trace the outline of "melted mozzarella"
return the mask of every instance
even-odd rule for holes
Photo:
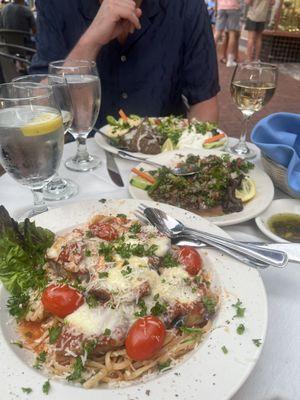
[[[157,247],[157,250],[155,251],[155,255],[159,257],[162,257],[167,254],[167,253],[170,249],[171,245],[170,239],[166,237],[162,236],[160,237],[158,237],[150,238],[148,241],[149,246],[154,245],[158,246]]]
[[[71,328],[75,330],[75,332],[89,336],[93,335],[98,336],[104,333],[106,329],[110,329],[111,333],[110,337],[114,337],[114,332],[121,328],[127,327],[127,320],[121,310],[101,307],[91,308],[85,303],[81,306],[74,312],[66,317],[65,321],[69,326]]]
[[[166,301],[166,302],[171,304],[177,301],[181,303],[188,303],[199,299],[199,294],[192,291],[192,286],[188,285],[186,281],[191,276],[181,267],[175,267],[171,268],[164,269],[157,284],[152,288],[152,293],[154,294],[158,293],[160,297]]]

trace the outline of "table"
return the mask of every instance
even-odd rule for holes
[[[268,296],[269,310],[269,322],[266,340],[261,356],[253,372],[232,400],[295,400],[300,399],[300,363],[299,359],[300,351],[300,265],[290,263],[284,270],[272,268],[261,272],[261,276],[264,282]],[[49,207],[56,207],[90,198],[125,198],[129,197],[127,188],[118,188],[110,179],[106,169],[104,152],[98,147],[93,139],[88,139],[88,147],[90,152],[100,155],[103,164],[95,170],[87,173],[77,173],[67,170],[62,163],[59,172],[62,176],[75,180],[80,185],[80,193],[72,199],[49,203]],[[0,203],[6,207],[12,216],[16,218],[32,205],[32,196],[28,189],[19,185],[5,173],[0,179]],[[253,220],[245,223],[224,228],[228,233],[236,238],[267,240],[257,228]],[[116,158],[124,183],[126,182],[130,170],[135,163]],[[63,157],[65,159],[76,153],[76,144],[73,142],[66,145]],[[275,197],[279,198],[288,197],[278,190]],[[259,159],[255,162],[259,164]]]

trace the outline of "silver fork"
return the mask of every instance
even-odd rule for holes
[[[193,229],[187,227],[177,220],[159,209],[148,207],[142,204],[139,207],[139,211],[149,220],[151,224],[157,227],[159,231],[165,234],[172,239],[177,239],[181,237],[190,238],[196,240],[200,240],[209,245],[217,248],[237,259],[253,267],[266,268],[271,265],[277,267],[282,267],[286,266],[288,262],[288,258],[286,253],[281,251],[273,250],[259,246],[247,244],[247,245],[238,243],[230,239],[226,239],[222,237]]]

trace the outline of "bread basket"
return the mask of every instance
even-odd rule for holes
[[[272,180],[275,186],[292,197],[295,198],[299,198],[300,200],[300,194],[295,192],[289,187],[288,182],[288,172],[287,168],[275,162],[267,156],[266,155],[262,153],[261,156],[262,164],[265,170]]]

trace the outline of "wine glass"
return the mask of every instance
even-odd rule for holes
[[[12,82],[12,83],[0,84],[0,160],[7,173],[12,176],[15,180],[31,189],[34,199],[34,207],[29,214],[29,217],[48,210],[43,198],[42,189],[53,177],[59,166],[63,152],[64,142],[64,129],[60,110],[54,98],[52,88],[41,84]]]
[[[242,113],[244,118],[244,127],[238,143],[229,149],[234,154],[248,158],[253,158],[256,154],[247,146],[246,141],[249,120],[254,113],[261,110],[271,99],[276,89],[278,72],[277,67],[271,64],[256,61],[252,62],[246,62],[238,64],[235,69],[232,77],[230,90],[231,96],[239,109]]]
[[[77,141],[77,151],[76,155],[65,162],[67,168],[74,171],[85,172],[96,168],[100,163],[99,157],[93,156],[88,153],[86,143],[87,136],[93,128],[99,114],[101,94],[100,81],[97,70],[96,63],[92,61],[82,60],[68,60],[53,61],[49,66],[49,73],[66,77],[68,83],[73,107],[74,117],[69,131]]]
[[[61,76],[42,74],[37,74],[35,75],[28,75],[15,78],[12,82],[29,82],[46,84],[52,87],[54,97],[61,111],[65,133],[66,134],[72,123],[73,117],[73,111],[71,99],[68,86],[65,78]],[[66,178],[62,178],[56,173],[50,182],[43,188],[44,200],[57,201],[70,198],[76,195],[79,189],[78,185],[73,181]]]

